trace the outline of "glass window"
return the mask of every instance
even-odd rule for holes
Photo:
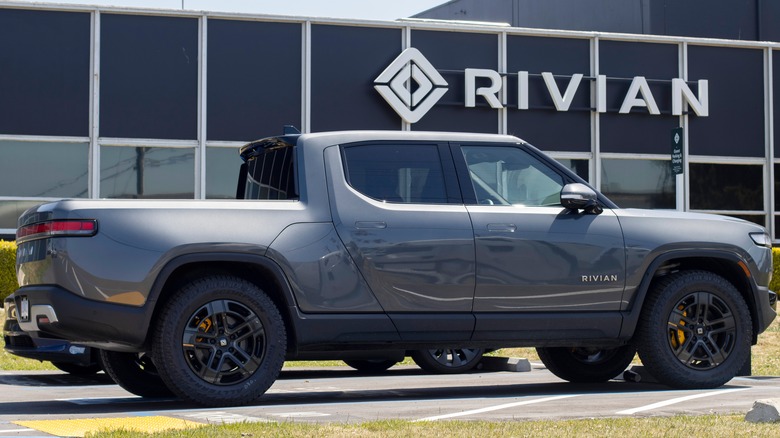
[[[563,177],[554,171],[547,165],[519,148],[511,147],[491,147],[465,146],[461,149],[467,165],[478,203],[490,205],[510,205],[533,206],[560,205],[560,192],[564,184]]]
[[[583,159],[555,159],[560,163],[572,171],[585,181],[589,181],[589,160]]]
[[[32,10],[0,9],[0,134],[36,135],[89,136],[90,62],[90,13],[84,13]]]
[[[622,207],[672,209],[676,207],[676,179],[671,172],[670,160],[602,159],[601,191],[614,202]]]
[[[442,168],[437,145],[360,145],[344,147],[345,166],[349,184],[358,191],[374,199],[389,202],[438,204],[447,203],[447,198]]]
[[[295,188],[294,148],[288,144],[281,142],[274,146],[269,145],[255,149],[255,153],[250,154],[247,160],[247,167],[246,184],[243,198],[265,200],[294,199],[298,197]]]
[[[198,83],[198,20],[193,18],[133,15],[101,14],[100,70],[100,133],[101,137],[134,138],[197,139]]]
[[[763,165],[709,164],[692,163],[689,167],[690,171],[690,196],[692,209],[711,210],[736,210],[763,211]]]
[[[209,139],[218,140],[249,141],[280,132],[285,124],[301,126],[301,33],[301,23],[275,23],[216,19],[208,18],[208,75],[207,102],[208,112],[207,131]]]
[[[208,147],[206,150],[206,197],[212,199],[235,199],[236,195],[237,183],[242,162],[240,158],[238,148],[226,148]]]
[[[193,148],[128,147],[102,147],[100,156],[101,173],[100,196],[104,198],[137,198],[194,199],[194,162],[195,152]]]
[[[0,229],[5,229],[9,230],[9,234],[14,234],[19,216],[28,209],[44,202],[43,200],[11,200],[9,201],[0,201]]]
[[[88,197],[88,145],[84,143],[36,142],[0,141],[0,154],[4,163],[13,163],[3,167],[0,177],[0,196],[31,197]]]
[[[401,29],[348,26],[323,25],[316,24],[311,26],[311,132],[350,129],[379,129],[398,130],[402,120],[373,88],[373,81],[400,54],[403,36]],[[300,78],[300,72],[296,70],[288,73]]]

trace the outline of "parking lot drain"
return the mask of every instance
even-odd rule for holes
[[[150,433],[172,430],[195,428],[205,426],[205,424],[172,417],[160,416],[147,416],[145,417],[103,418],[56,420],[16,421],[12,423],[25,427],[30,428],[53,435],[63,437],[82,437],[88,432],[93,432],[113,430],[120,430]]]

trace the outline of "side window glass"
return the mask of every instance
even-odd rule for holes
[[[560,205],[560,192],[564,184],[563,178],[543,162],[519,148],[508,146],[463,146],[461,149],[468,168],[469,175],[479,204],[495,205],[544,206]]]
[[[447,199],[443,173],[437,146],[413,144],[407,145],[375,144],[347,146],[343,150],[345,161],[345,171],[349,184],[356,190],[365,195],[377,200],[396,203],[435,204],[447,203]]]

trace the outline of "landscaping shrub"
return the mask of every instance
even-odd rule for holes
[[[0,240],[0,304],[9,295],[15,291],[18,287],[15,267],[16,253],[17,247],[15,242],[9,242]]]

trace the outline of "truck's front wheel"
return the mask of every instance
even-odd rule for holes
[[[286,351],[286,331],[279,311],[270,298],[254,284],[234,276],[220,275],[195,280],[183,287],[168,300],[160,316],[153,338],[153,354],[161,376],[168,386],[180,397],[201,404],[215,406],[242,405],[256,400],[274,383],[282,367]]]
[[[752,322],[746,302],[734,286],[722,277],[708,271],[681,271],[667,276],[658,280],[645,304],[637,336],[637,344],[639,355],[648,371],[661,382],[677,388],[711,388],[723,385],[736,375],[749,356],[752,337]]]

